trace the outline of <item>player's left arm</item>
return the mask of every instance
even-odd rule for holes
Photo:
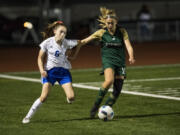
[[[135,63],[134,54],[133,48],[130,42],[127,31],[123,28],[120,29],[123,35],[124,42],[129,56],[129,60],[130,64],[134,64]]]
[[[124,40],[127,51],[129,56],[129,60],[130,64],[134,64],[135,62],[134,53],[133,48],[131,44],[129,39],[128,38]]]

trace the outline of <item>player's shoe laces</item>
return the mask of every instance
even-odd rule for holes
[[[30,122],[30,118],[26,118],[26,116],[22,121],[23,124],[26,124]]]
[[[99,106],[95,105],[94,105],[91,110],[90,113],[90,118],[95,118],[95,116],[98,110]]]

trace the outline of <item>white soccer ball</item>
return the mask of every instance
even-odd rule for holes
[[[98,113],[99,120],[100,119],[105,121],[109,120],[112,120],[114,116],[114,112],[112,108],[111,107],[107,105],[104,105],[100,107]]]

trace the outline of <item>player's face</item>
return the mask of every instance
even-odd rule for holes
[[[110,30],[115,30],[117,23],[117,21],[113,18],[107,18],[106,21],[106,27]]]
[[[55,37],[58,41],[62,41],[65,37],[67,32],[67,30],[65,26],[61,26],[57,27],[54,31]]]

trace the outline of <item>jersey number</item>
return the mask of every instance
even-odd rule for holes
[[[126,70],[123,66],[122,68],[122,74],[124,75],[126,71]]]
[[[56,51],[55,54],[56,57],[59,57],[60,53],[59,51]]]

